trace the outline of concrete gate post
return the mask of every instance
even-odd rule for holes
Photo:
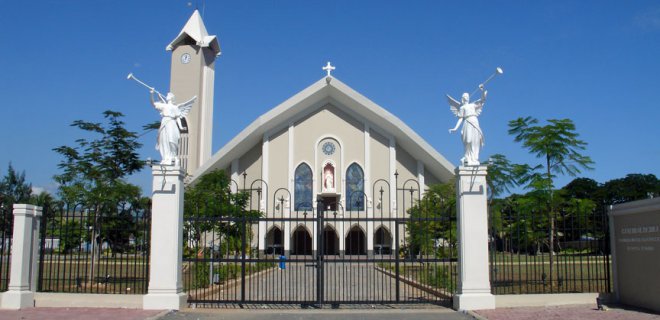
[[[10,272],[10,281],[8,287],[8,291],[2,295],[2,308],[9,309],[18,309],[34,307],[34,293],[36,290],[38,259],[39,219],[42,213],[42,208],[37,206],[26,204],[14,204],[13,209],[14,218]]]
[[[491,293],[489,275],[488,240],[488,227],[487,186],[486,182],[487,166],[461,166],[456,169],[457,208],[459,257],[458,263],[459,275],[457,293],[454,297],[454,309],[461,310],[495,309],[495,298]]]
[[[143,299],[143,309],[156,310],[180,310],[186,303],[186,296],[183,292],[182,277],[183,223],[183,202],[184,198],[183,181],[185,173],[179,166],[165,165],[154,165],[152,169],[153,179],[151,237],[150,246],[150,267],[148,292]]]

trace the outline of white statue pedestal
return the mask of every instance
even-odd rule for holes
[[[454,297],[454,310],[468,310],[495,309],[495,298],[491,293],[489,277],[488,238],[488,217],[486,176],[487,166],[460,166],[456,171],[456,180],[459,256],[458,263],[459,275],[457,293]]]
[[[165,165],[153,165],[152,169],[153,177],[152,211],[150,266],[150,278],[147,295],[143,297],[143,309],[154,310],[180,310],[185,306],[187,298],[183,292],[182,277],[183,221],[183,202],[184,198],[183,181],[185,173],[179,166]]]
[[[34,293],[36,292],[37,272],[38,264],[39,218],[42,213],[42,208],[37,206],[26,204],[14,204],[13,209],[14,221],[13,225],[12,248],[10,267],[10,279],[8,287],[8,291],[2,294],[1,305],[3,309],[21,309],[34,307]]]

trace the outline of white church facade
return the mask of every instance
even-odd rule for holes
[[[197,94],[203,98],[192,109],[198,109],[189,123],[189,142],[182,141],[182,155],[189,177],[187,182],[193,184],[203,175],[214,170],[224,170],[231,178],[233,191],[252,191],[250,209],[259,210],[266,219],[253,227],[251,246],[263,253],[312,254],[319,248],[316,235],[322,232],[325,240],[323,252],[327,254],[366,254],[392,252],[394,238],[404,242],[405,237],[401,229],[397,238],[394,234],[396,227],[392,218],[402,217],[429,185],[447,182],[454,176],[454,166],[400,119],[331,75],[330,63],[325,69],[329,74],[260,116],[213,155],[209,157],[213,91],[213,63],[220,50],[218,39],[207,33],[200,16],[196,11],[178,36],[167,48],[172,51],[172,90],[184,92],[181,100]],[[325,214],[329,219],[319,227],[318,214]],[[194,83],[183,81],[190,78],[195,79]]]
[[[392,249],[394,227],[392,221],[359,221],[359,218],[389,218],[401,216],[429,185],[449,181],[453,176],[454,168],[445,158],[398,118],[332,76],[326,76],[261,116],[230,141],[195,172],[191,182],[207,172],[217,169],[224,170],[233,180],[232,187],[244,190],[262,189],[264,194],[250,205],[270,217],[292,218],[306,212],[313,216],[317,214],[318,207],[348,221],[332,221],[323,226],[323,232],[336,242],[325,244],[328,253],[345,253],[349,243],[358,243],[352,252],[373,252],[375,245]],[[317,247],[313,230],[317,230],[315,223],[290,221],[272,222],[262,221],[253,234],[263,235],[252,244],[261,251],[270,252],[281,246],[288,253],[314,252]]]

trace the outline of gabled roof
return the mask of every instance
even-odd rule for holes
[[[166,48],[167,51],[171,51],[188,37],[194,40],[197,45],[201,47],[209,47],[216,55],[220,55],[221,52],[218,39],[215,35],[209,35],[206,29],[198,10],[195,10],[179,34]]]
[[[207,172],[228,167],[233,159],[240,157],[257,144],[262,142],[264,134],[288,124],[291,120],[301,115],[311,112],[310,108],[319,108],[329,103],[353,115],[357,115],[395,138],[397,145],[407,151],[410,155],[424,163],[425,172],[429,172],[437,178],[446,182],[454,176],[454,166],[449,162],[429,144],[397,117],[332,76],[323,78],[259,117],[225,145],[194,173],[190,183],[194,183],[197,178]]]

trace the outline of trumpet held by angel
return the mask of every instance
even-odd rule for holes
[[[158,133],[156,149],[160,152],[162,159],[161,164],[169,164],[179,165],[179,157],[178,159],[181,119],[187,116],[191,109],[197,97],[195,96],[185,102],[178,104],[174,102],[175,97],[173,93],[169,92],[165,97],[153,89],[150,90],[151,96],[150,95],[151,102],[155,109],[158,110],[161,116],[161,123]],[[153,98],[156,96],[157,100]]]
[[[484,136],[479,124],[478,117],[482,112],[486,99],[487,93],[482,83],[479,87],[481,94],[481,98],[470,103],[470,94],[466,92],[463,94],[460,102],[448,95],[447,96],[450,109],[454,115],[459,118],[454,128],[449,129],[449,133],[456,132],[462,123],[461,135],[464,148],[464,155],[461,159],[462,164],[470,166],[476,166],[480,164],[479,159],[479,153],[485,142]]]

